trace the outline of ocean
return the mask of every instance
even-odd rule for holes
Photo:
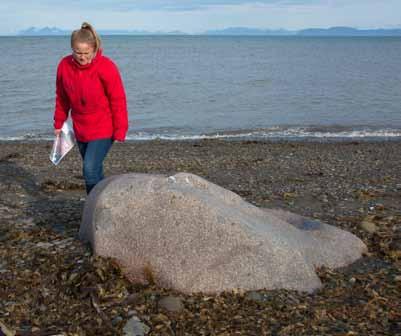
[[[173,140],[213,138],[236,139],[310,139],[314,140],[379,139],[401,139],[401,40],[397,37],[280,37],[217,36],[103,36],[104,53],[116,62],[122,75],[128,100],[129,116],[129,140],[169,139]],[[69,37],[0,37],[0,140],[23,140],[52,139],[56,67],[61,58],[70,53]]]

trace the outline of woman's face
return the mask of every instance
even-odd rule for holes
[[[95,51],[93,46],[87,43],[83,42],[76,42],[73,47],[72,50],[74,59],[80,64],[82,65],[86,65],[90,63],[93,59],[95,55]]]

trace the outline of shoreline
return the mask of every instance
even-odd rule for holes
[[[215,130],[207,132],[189,133],[184,130],[178,130],[164,133],[163,129],[159,130],[154,128],[152,132],[142,131],[132,132],[127,135],[126,141],[131,142],[166,141],[175,141],[179,142],[186,141],[215,141],[219,140],[240,142],[245,141],[272,142],[320,142],[324,143],[335,142],[376,142],[401,141],[401,128],[394,128],[350,127],[337,125],[327,126],[286,126],[284,125],[267,128]],[[0,142],[11,142],[15,141],[32,142],[53,141],[53,133],[42,133],[35,134],[28,133],[24,135],[8,136],[0,137]]]
[[[342,144],[357,143],[366,144],[389,143],[401,143],[401,137],[368,137],[364,138],[362,137],[348,138],[334,137],[330,138],[311,137],[275,138],[228,138],[221,137],[223,138],[194,138],[172,139],[165,138],[143,139],[126,139],[122,144],[151,143],[186,143],[209,142],[216,142],[251,143],[282,144],[292,143],[297,144]],[[29,144],[44,144],[53,142],[53,138],[48,138],[44,139],[0,139],[0,144],[26,143]]]

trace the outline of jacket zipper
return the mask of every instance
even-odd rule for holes
[[[84,86],[82,82],[82,71],[80,70],[78,70],[79,77],[80,89],[80,101],[81,105],[85,107],[86,105],[86,101],[84,89]]]

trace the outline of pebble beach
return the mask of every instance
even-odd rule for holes
[[[222,140],[154,141],[115,143],[105,161],[105,176],[129,173],[153,173],[171,175],[180,172],[193,173],[234,192],[258,207],[274,208],[279,207],[301,215],[317,219],[351,232],[363,240],[369,251],[362,259],[343,269],[319,269],[318,274],[323,284],[322,288],[311,294],[285,290],[235,291],[213,296],[201,294],[184,295],[156,285],[150,277],[147,285],[132,284],[125,277],[114,260],[94,256],[89,246],[78,240],[78,232],[86,196],[81,170],[81,160],[77,148],[73,149],[57,167],[50,162],[49,155],[52,145],[51,141],[0,141],[0,328],[21,335],[127,335],[127,326],[134,317],[150,335],[396,335],[401,333],[401,141],[296,142],[232,141]],[[160,303],[167,297],[179,301],[179,308],[173,309]]]

